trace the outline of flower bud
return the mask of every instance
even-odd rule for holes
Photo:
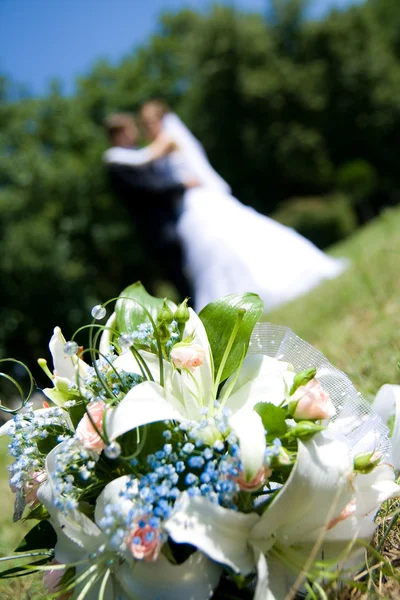
[[[163,306],[157,316],[157,321],[160,323],[164,323],[168,325],[172,323],[174,316],[171,309],[168,304],[166,297],[163,302]]]
[[[285,447],[280,447],[279,452],[277,456],[272,456],[271,459],[271,465],[270,465],[272,469],[278,469],[283,467],[287,467],[295,462],[296,458],[295,454],[290,452]]]
[[[379,452],[373,451],[361,453],[354,457],[354,461],[353,465],[356,472],[363,474],[367,474],[371,472],[379,463],[383,455]]]
[[[304,386],[315,377],[317,369],[313,367],[300,372],[295,375],[289,394],[291,397],[295,392],[300,386]]]
[[[157,324],[156,330],[162,344],[165,344],[170,338],[171,334],[169,329],[165,321],[163,321]]]
[[[246,480],[242,471],[237,479],[239,486],[242,491],[250,492],[254,492],[261,488],[265,483],[268,478],[272,473],[272,469],[262,466],[255,475],[250,481],[246,481]]]
[[[297,438],[303,440],[307,440],[317,433],[327,428],[317,424],[312,421],[299,421],[296,426],[287,433],[285,437]]]
[[[187,306],[188,298],[186,298],[183,302],[179,304],[176,311],[175,310],[174,319],[178,324],[185,324],[189,321],[190,317],[190,313],[188,308]]]

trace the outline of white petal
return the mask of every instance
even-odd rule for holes
[[[231,409],[233,414],[243,408],[245,409],[252,408],[259,402],[268,402],[279,406],[285,397],[285,391],[287,386],[291,384],[295,375],[288,363],[280,361],[276,359],[262,355],[249,355],[245,359],[240,370],[240,373],[231,394],[226,403],[226,407]],[[224,392],[230,384],[233,376],[226,381],[219,396],[223,398]]]
[[[184,333],[183,334],[183,339],[190,336],[194,335],[193,344],[199,344],[203,348],[206,353],[206,357],[209,362],[210,358],[210,350],[209,343],[206,331],[203,324],[201,320],[195,312],[189,307],[189,312],[190,316],[189,320],[185,325]]]
[[[400,472],[400,400],[398,397],[396,400],[396,406],[395,421],[393,431],[391,438],[392,448],[392,455],[393,465],[396,472]]]
[[[116,328],[116,314],[117,313],[113,312],[107,321],[105,325],[106,329],[104,329],[102,335],[101,333],[99,348],[100,352],[104,355],[108,355],[110,351],[110,347],[113,336],[113,332],[109,330]]]
[[[183,493],[176,508],[176,512],[166,522],[165,527],[169,534],[175,542],[192,544],[215,561],[230,567],[235,571],[244,574],[250,573],[254,568],[254,557],[248,546],[247,540],[249,532],[259,518],[255,513],[245,514],[233,511],[211,503],[208,499],[201,497],[189,497],[187,493]]]
[[[230,424],[238,438],[240,449],[240,456],[244,469],[244,477],[247,482],[251,481],[256,475],[264,463],[264,459],[266,447],[264,427],[260,416],[254,411],[241,412],[243,413],[238,413],[229,419]]]
[[[54,557],[59,563],[64,564],[74,563],[83,560],[87,557],[87,551],[82,546],[77,544],[66,535],[57,521],[50,519],[50,521],[55,530],[57,537],[57,542],[54,549],[55,553]]]
[[[375,514],[383,502],[391,498],[395,498],[400,496],[400,488],[395,482],[395,477],[393,468],[387,464],[381,464],[374,468],[372,472],[368,474],[357,474],[355,481],[356,491],[356,505],[357,515],[366,515],[372,512]]]
[[[101,519],[105,516],[105,507],[110,504],[116,504],[120,505],[120,511],[123,516],[127,516],[132,507],[132,502],[128,500],[123,500],[120,494],[127,490],[127,483],[133,480],[128,476],[121,476],[107,484],[97,499],[96,503],[94,519],[97,524],[100,524]],[[137,490],[137,483],[135,479],[134,484],[134,489]]]
[[[329,437],[329,433],[325,431],[317,434],[310,440],[304,443],[299,441],[297,461],[287,482],[266,510],[251,533],[250,539],[258,547],[266,551],[277,541],[287,546],[303,540],[313,538],[328,521],[338,516],[354,495],[349,476],[352,472],[353,464],[347,444]]]
[[[202,365],[194,369],[194,382],[192,377],[190,382],[188,379],[185,383],[194,394],[198,393],[198,387],[200,387],[202,398],[202,404],[208,406],[210,402],[213,388],[213,366],[211,352],[206,331],[202,322],[195,312],[189,308],[190,318],[186,324],[183,335],[183,339],[194,334],[193,343],[201,346],[205,353],[205,359]]]
[[[391,438],[392,448],[393,465],[396,471],[400,471],[400,385],[385,384],[380,389],[372,405],[373,408],[386,424],[391,416],[395,416],[394,426]]]
[[[53,335],[49,343],[49,348],[52,355],[55,374],[61,377],[66,377],[70,382],[75,382],[76,378],[76,367],[78,364],[79,370],[79,375],[83,376],[88,368],[87,364],[76,356],[77,355],[69,356],[65,355],[64,348],[66,341],[59,327],[55,327],[54,330]]]
[[[56,521],[66,536],[76,544],[82,548],[88,553],[90,553],[98,549],[100,545],[106,542],[106,537],[93,521],[91,521],[88,517],[78,510],[72,510],[66,515],[60,512],[57,514]]]
[[[106,417],[106,430],[110,439],[113,440],[125,433],[140,426],[159,421],[168,420],[182,420],[182,416],[179,412],[179,402],[172,396],[167,394],[163,388],[157,384],[152,382],[144,382],[131,389],[125,397],[117,407],[107,412]]]
[[[289,590],[294,581],[293,576],[289,573],[287,568],[279,561],[273,557],[268,557],[268,564],[265,557],[261,552],[256,550],[257,564],[257,585],[255,593],[254,600],[282,600],[286,597]]]
[[[161,554],[155,563],[141,561],[137,561],[132,569],[125,561],[116,572],[116,577],[131,600],[209,600],[218,584],[222,571],[221,567],[210,560],[203,554],[197,551],[193,554],[183,563],[179,565],[173,565]]]
[[[360,543],[362,541],[366,544],[370,544],[376,528],[376,524],[372,521],[364,518],[351,517],[340,522],[333,528],[325,532],[323,541],[315,557],[315,561],[321,560],[330,561],[336,561],[338,571],[352,569],[353,576],[357,573],[365,562],[365,546]],[[304,564],[306,563],[315,545],[315,539],[310,542],[298,545],[296,549],[304,558]],[[347,572],[347,577],[352,576]]]
[[[373,403],[372,402],[372,407],[375,411],[381,418],[384,422],[386,424],[389,418],[395,414],[395,409],[396,401],[400,399],[400,385],[384,384],[380,389],[377,394]]]

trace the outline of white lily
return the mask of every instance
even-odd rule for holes
[[[190,497],[185,491],[179,499],[174,513],[167,522],[165,528],[175,542],[193,544],[215,561],[228,566],[236,572],[246,575],[254,569],[254,559],[252,551],[248,544],[248,536],[253,526],[258,522],[259,518],[256,513],[245,514],[221,507],[202,497]]]
[[[391,436],[392,448],[392,453],[393,465],[396,472],[400,471],[400,385],[385,384],[380,388],[374,401],[372,407],[379,416],[380,416],[386,425],[390,419],[394,417],[394,423]]]
[[[115,561],[115,550],[108,547],[108,540],[100,526],[108,505],[118,505],[122,515],[127,515],[132,508],[132,501],[121,497],[121,492],[125,491],[129,476],[123,476],[114,480],[106,486],[97,499],[94,516],[94,522],[77,509],[64,516],[53,504],[57,496],[51,478],[51,469],[55,469],[55,454],[62,450],[62,443],[48,455],[47,466],[49,473],[48,482],[42,486],[39,495],[40,499],[51,515],[51,521],[57,533],[57,543],[55,549],[55,559],[62,564],[80,563],[77,567],[77,577],[83,577],[75,593],[81,592],[85,585],[93,581],[85,599],[98,600],[103,577],[109,577],[103,599],[116,598],[123,600],[150,600],[154,598],[165,600],[186,600],[189,596],[195,600],[209,600],[218,584],[222,571],[221,567],[199,551],[194,552],[182,565],[173,565],[161,554],[156,561],[149,563],[135,560],[126,548],[119,554],[119,558]]]
[[[157,355],[146,352],[140,352],[152,374],[154,381],[146,381],[132,388],[117,407],[109,411],[106,418],[107,435],[113,440],[134,428],[154,422],[167,420],[200,422],[204,417],[203,413],[206,408],[210,425],[203,434],[208,436],[207,442],[211,444],[221,436],[213,424],[213,417],[225,407],[231,410],[232,414],[230,424],[239,438],[241,451],[241,459],[244,466],[246,481],[252,479],[263,464],[265,445],[265,437],[261,429],[261,421],[258,415],[252,412],[254,405],[260,402],[271,402],[278,406],[285,397],[287,387],[291,385],[294,375],[289,364],[263,355],[248,356],[244,360],[237,377],[233,375],[224,383],[219,399],[221,405],[219,409],[214,408],[215,394],[212,358],[206,332],[201,321],[190,308],[190,319],[186,325],[183,337],[193,336],[193,343],[201,346],[205,354],[205,361],[191,372],[183,369],[178,371],[167,361],[163,360],[163,386],[160,385],[161,373]],[[137,361],[130,352],[126,352],[115,360],[114,365],[117,369],[135,373],[141,372]],[[257,452],[254,452],[254,439],[257,439]]]
[[[201,497],[191,497],[185,493],[180,497],[173,515],[165,522],[165,529],[175,542],[192,544],[214,561],[229,567],[239,574],[250,574],[257,565],[259,572],[259,580],[255,598],[272,600],[283,598],[315,547],[318,551],[314,559],[336,557],[347,550],[348,546],[356,539],[370,540],[376,525],[365,515],[375,510],[385,499],[398,495],[400,490],[393,480],[393,473],[387,465],[381,464],[369,475],[353,474],[353,459],[347,444],[333,437],[325,430],[306,442],[299,441],[298,458],[289,479],[260,517],[256,513],[244,514],[218,506]]]
[[[53,388],[45,388],[43,391],[45,395],[57,405],[62,406],[68,399],[68,392],[71,385],[76,384],[77,376],[80,379],[84,377],[89,366],[75,354],[71,356],[67,356],[64,351],[66,341],[59,327],[55,327],[54,331],[49,343],[49,348],[52,356],[54,369],[53,374],[48,370],[44,359],[40,359],[39,362],[53,381]]]
[[[296,464],[284,487],[264,513],[249,535],[251,543],[266,554],[270,569],[269,585],[277,599],[284,596],[314,551],[314,560],[344,558],[346,567],[354,566],[360,560],[363,550],[356,541],[370,542],[376,527],[372,518],[383,501],[400,495],[400,488],[395,484],[393,469],[387,464],[378,465],[369,475],[353,474],[353,455],[346,443],[334,439],[327,430],[318,434],[306,443],[299,442],[299,451]],[[293,577],[287,575],[293,569]]]

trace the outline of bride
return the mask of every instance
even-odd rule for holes
[[[141,119],[146,132],[152,141],[150,145],[139,150],[127,148],[111,148],[104,155],[106,162],[123,164],[138,167],[160,159],[178,181],[197,180],[201,186],[186,189],[183,210],[177,225],[177,231],[182,243],[187,267],[194,286],[196,311],[217,298],[233,293],[256,292],[263,298],[266,312],[307,292],[326,279],[335,278],[347,268],[347,261],[329,257],[295,231],[259,213],[252,208],[244,205],[231,195],[229,185],[218,175],[209,162],[202,146],[175,113],[171,113],[166,105],[160,101],[151,101],[142,106]]]

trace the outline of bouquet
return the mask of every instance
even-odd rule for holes
[[[22,409],[0,431],[11,436],[9,451],[14,460],[10,468],[10,484],[15,494],[14,521],[25,517],[39,520],[17,550],[17,556],[30,560],[29,564],[3,572],[3,576],[41,570],[51,598],[85,600],[149,599],[174,600],[253,597],[257,600],[280,600],[301,590],[315,598],[338,569],[358,569],[375,529],[374,516],[383,501],[400,495],[391,462],[388,429],[347,379],[318,352],[285,328],[259,322],[264,305],[256,294],[232,295],[209,304],[198,315],[183,302],[179,305],[150,296],[138,282],[123,291],[105,325],[109,302],[92,308],[93,322],[88,325],[89,348],[79,347],[80,330],[67,342],[57,326],[49,343],[54,369],[43,359],[38,360],[53,384],[43,391],[47,398],[42,409],[33,410],[27,399]]]

